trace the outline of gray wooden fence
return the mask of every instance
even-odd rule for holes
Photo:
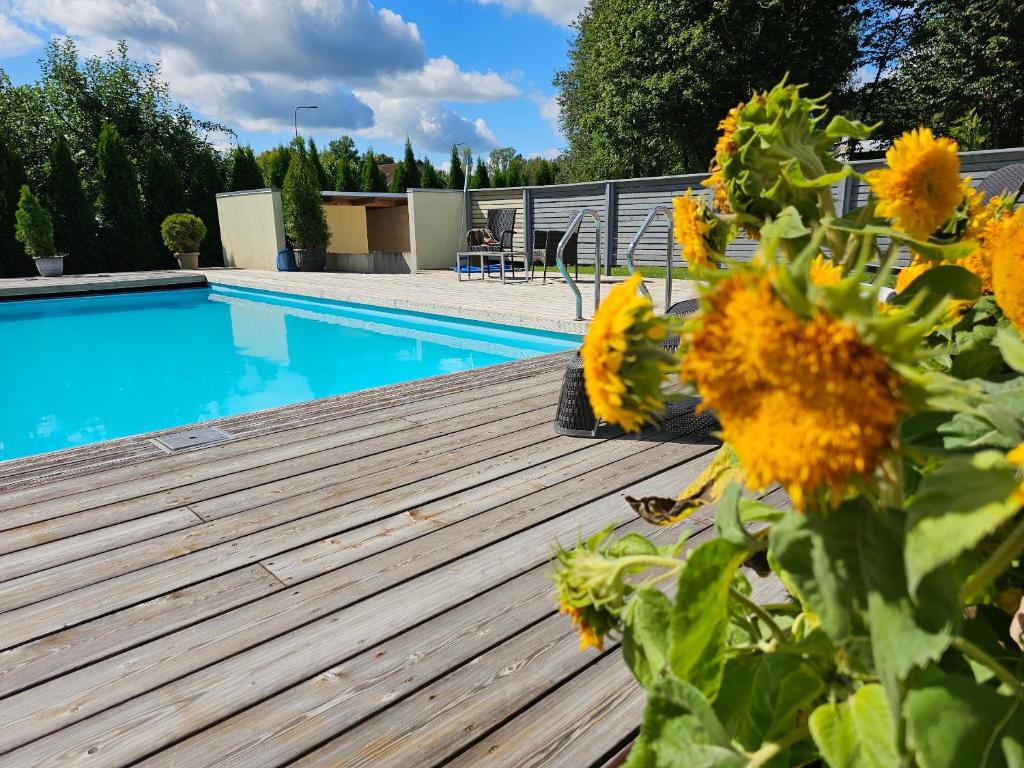
[[[533,230],[564,229],[575,210],[586,207],[598,210],[602,219],[603,262],[608,269],[617,264],[624,264],[627,248],[651,208],[657,205],[671,206],[673,197],[683,194],[689,187],[696,193],[704,190],[701,184],[707,173],[649,178],[626,179],[535,187],[470,190],[467,215],[473,227],[486,227],[486,210],[493,208],[517,208],[514,243],[517,250],[522,250],[532,239]],[[976,184],[991,172],[1007,164],[1024,162],[1024,147],[961,153],[961,171]],[[636,264],[658,266],[664,265],[667,223],[660,218],[655,221],[641,240],[635,254]],[[864,204],[868,194],[866,185],[854,176],[832,189],[839,214]],[[592,223],[585,221],[581,229],[579,244],[580,263],[594,263],[594,239]],[[757,244],[752,241],[739,236],[729,247],[729,255],[738,258],[750,257]],[[853,167],[860,173],[883,165],[882,160],[854,161]],[[682,265],[680,249],[675,245],[676,265]]]

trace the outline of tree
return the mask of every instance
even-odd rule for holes
[[[422,162],[422,168],[419,181],[419,187],[427,189],[440,189],[444,188],[437,171],[428,157],[425,157]]]
[[[470,182],[470,187],[474,189],[483,189],[491,187],[491,184],[488,172],[487,167],[480,158],[478,158],[473,176]]]
[[[308,143],[309,159],[315,172],[317,181],[321,190],[328,190],[331,186],[324,168],[321,162],[320,156],[314,139],[310,137]]]
[[[261,170],[250,146],[235,146],[230,153],[228,161],[229,175],[228,191],[239,191],[263,188],[265,184]]]
[[[494,149],[490,152],[487,165],[491,178],[496,177],[499,173],[503,175],[506,174],[515,158],[522,158],[513,147],[502,147]]]
[[[554,166],[551,162],[545,158],[538,156],[530,158],[526,164],[526,173],[529,184],[535,186],[546,186],[554,183],[556,174]]]
[[[200,262],[202,266],[220,266],[223,262],[223,248],[220,235],[219,220],[216,204],[216,194],[225,190],[223,164],[219,155],[211,149],[197,153],[190,164],[186,197],[189,211],[203,220],[207,227],[207,235],[203,241],[200,251]]]
[[[343,157],[347,157],[351,165],[355,166],[359,161],[359,154],[354,141],[349,135],[342,135],[340,138],[330,141],[323,155],[332,157],[335,164]]]
[[[389,186],[388,191],[392,193],[405,193],[411,182],[407,176],[407,170],[404,163],[396,163],[393,169],[391,181]]]
[[[407,181],[407,186],[413,186],[418,183],[421,173],[418,162],[417,163],[409,137],[407,135],[404,151],[403,160],[401,164],[404,167],[405,177]],[[406,191],[405,189],[400,191]]]
[[[352,161],[348,155],[342,155],[335,165],[335,176],[334,191],[352,192],[359,191],[360,187],[360,183],[356,176],[356,172]]]
[[[387,187],[385,179],[379,168],[372,149],[368,149],[365,155],[361,170],[360,183],[360,189],[364,192],[387,192]]]
[[[161,224],[168,215],[185,211],[189,207],[180,169],[173,160],[158,147],[154,147],[145,155],[141,172],[143,196],[143,206],[148,231],[153,243],[153,251],[156,257],[155,268],[170,269],[175,267],[176,263],[171,253],[162,247],[161,232]]]
[[[78,167],[71,155],[68,143],[59,135],[51,148],[45,195],[52,220],[56,252],[65,254],[64,269],[65,274],[100,273],[105,267],[97,247],[95,210],[83,189]]]
[[[285,181],[282,196],[284,222],[287,231],[299,248],[315,250],[325,248],[329,241],[330,232],[323,209],[321,191],[311,153],[305,155],[293,148],[293,155]]]
[[[574,23],[577,33],[571,47],[569,67],[555,76],[564,130],[568,140],[567,171],[573,180],[644,176],[707,170],[715,142],[717,123],[728,109],[749,98],[753,89],[768,89],[788,71],[792,82],[809,83],[808,93],[845,93],[858,59],[858,28],[861,18],[857,0],[745,0],[716,4],[703,0],[592,0]]]
[[[458,148],[454,143],[451,148],[450,167],[448,172],[449,188],[461,190],[464,186],[465,178],[465,172],[459,156]]]
[[[505,174],[505,182],[506,186],[514,187],[525,186],[527,183],[526,166],[525,161],[522,156],[517,154],[511,161],[509,166]]]
[[[878,135],[882,138],[891,138],[918,124],[926,124],[938,133],[950,133],[973,109],[982,132],[988,134],[988,144],[997,147],[1018,146],[1024,142],[1024,36],[1020,33],[1024,18],[1024,4],[1019,0],[924,0],[914,11],[916,20],[895,72],[886,84],[885,97],[878,100],[876,110],[866,117],[886,120]]]
[[[26,180],[21,160],[9,144],[4,133],[0,131],[0,276],[7,277],[29,276],[35,274],[33,262],[26,254],[22,245],[15,237],[16,210],[20,193],[20,189]]]
[[[99,222],[99,242],[108,268],[115,271],[143,270],[152,268],[157,262],[152,239],[147,228],[139,188],[137,172],[115,127],[108,123],[101,128],[96,152],[98,197],[97,206]]]
[[[278,189],[282,188],[287,172],[291,157],[291,151],[285,145],[280,145],[272,149],[263,151],[256,160],[262,172],[265,186]]]
[[[52,223],[49,215],[27,185],[22,185],[20,189],[19,201],[16,213],[16,223],[15,236],[22,244],[27,254],[33,258],[52,258],[55,254]]]

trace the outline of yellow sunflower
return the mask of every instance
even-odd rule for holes
[[[600,305],[589,327],[581,349],[586,394],[596,416],[629,431],[639,431],[650,415],[659,411],[662,406],[661,385],[663,376],[672,369],[672,357],[660,347],[671,319],[654,315],[651,299],[637,294],[642,275],[638,273],[613,289]]]
[[[1004,313],[1019,331],[1024,331],[1024,241],[1024,207],[1009,215],[1004,216],[991,223],[986,230],[983,246],[991,265],[991,280],[996,301]]]
[[[825,287],[837,284],[842,278],[842,268],[824,256],[824,254],[819,253],[812,261],[810,265],[809,276],[812,284]]]
[[[882,355],[859,339],[854,326],[821,310],[808,322],[801,320],[775,294],[769,277],[740,273],[718,283],[712,293],[700,329],[687,335],[687,354],[681,365],[681,378],[694,382],[704,399],[704,406],[715,410],[722,425],[724,440],[733,447],[747,476],[748,487],[758,489],[777,481],[786,488],[798,509],[804,508],[809,496],[819,488],[845,489],[853,478],[868,476],[892,443],[895,426],[902,407],[898,394],[898,378]]]
[[[712,227],[705,219],[703,212],[703,203],[692,196],[689,188],[684,195],[673,197],[674,215],[674,234],[682,249],[683,256],[691,267],[707,267],[712,265],[706,240],[706,236]]]
[[[922,274],[932,267],[934,263],[915,255],[910,265],[903,267],[896,277],[895,289],[897,293],[901,293]]]
[[[924,240],[949,219],[963,199],[956,142],[944,137],[936,138],[928,128],[919,128],[905,134],[895,141],[886,154],[888,167],[867,172],[865,177],[873,193],[878,199],[877,211],[881,216],[892,217],[895,225],[915,238]]]
[[[560,612],[568,615],[576,628],[580,638],[579,649],[581,653],[589,648],[594,648],[598,650],[603,650],[603,637],[597,634],[588,624],[580,610],[564,601],[560,601]]]

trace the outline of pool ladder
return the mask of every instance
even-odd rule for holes
[[[659,205],[650,209],[643,223],[631,241],[626,252],[627,265],[630,275],[634,274],[636,270],[634,259],[634,254],[643,236],[658,216],[664,216],[668,225],[666,242],[665,261],[666,274],[665,279],[664,309],[666,313],[672,304],[672,280],[674,235],[673,214],[672,209],[667,206]],[[645,284],[641,281],[640,288],[644,295],[651,299],[650,293]]]
[[[595,238],[594,309],[595,313],[601,301],[601,255],[602,251],[601,234],[601,219],[597,210],[590,208],[584,208],[576,212],[566,229],[565,233],[559,243],[556,252],[556,265],[564,280],[570,287],[574,294],[575,304],[575,319],[579,321],[583,320],[582,309],[582,295],[576,283],[571,277],[563,261],[564,250],[573,237],[579,230],[584,218],[591,218],[595,226]]]

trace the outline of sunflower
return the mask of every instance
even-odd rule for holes
[[[932,267],[934,263],[915,255],[910,265],[902,268],[896,277],[895,290],[898,293],[902,293],[907,288],[922,274]]]
[[[639,431],[650,415],[657,413],[662,407],[661,387],[663,376],[673,368],[673,358],[659,346],[673,320],[662,316],[655,316],[650,299],[636,294],[642,276],[638,273],[613,289],[597,309],[581,348],[586,393],[596,416],[630,431]]]
[[[819,253],[812,261],[810,265],[809,274],[810,280],[813,285],[825,287],[837,284],[842,278],[842,268],[824,256],[824,254]]]
[[[747,475],[746,484],[754,490],[778,482],[786,488],[798,509],[805,508],[808,497],[821,487],[846,488],[853,478],[869,476],[893,441],[895,425],[902,407],[898,394],[898,379],[884,357],[860,339],[854,326],[819,309],[808,322],[796,316],[775,294],[769,275],[739,273],[719,282],[711,293],[700,329],[687,335],[687,354],[681,366],[682,379],[694,382],[704,399],[704,407],[714,409],[721,423],[723,438],[735,451]]]
[[[982,246],[986,253],[991,265],[991,276],[993,290],[997,304],[1018,330],[1024,331],[1024,255],[1024,207],[1010,215],[1004,216],[991,223],[986,230]]]
[[[905,134],[895,141],[886,154],[888,167],[867,172],[865,177],[872,191],[879,201],[876,210],[879,215],[893,218],[896,226],[916,238],[924,240],[949,219],[963,199],[956,142],[945,137],[935,138],[929,128],[919,128]]]
[[[598,650],[603,650],[603,637],[596,633],[584,617],[583,612],[579,609],[571,605],[564,601],[560,601],[560,612],[568,615],[576,628],[580,638],[580,644],[579,649],[581,653],[589,648],[594,648]]]
[[[704,204],[691,194],[691,190],[687,189],[685,195],[673,197],[674,215],[674,234],[682,249],[683,256],[691,267],[706,267],[712,265],[706,238],[712,227],[704,215]]]

